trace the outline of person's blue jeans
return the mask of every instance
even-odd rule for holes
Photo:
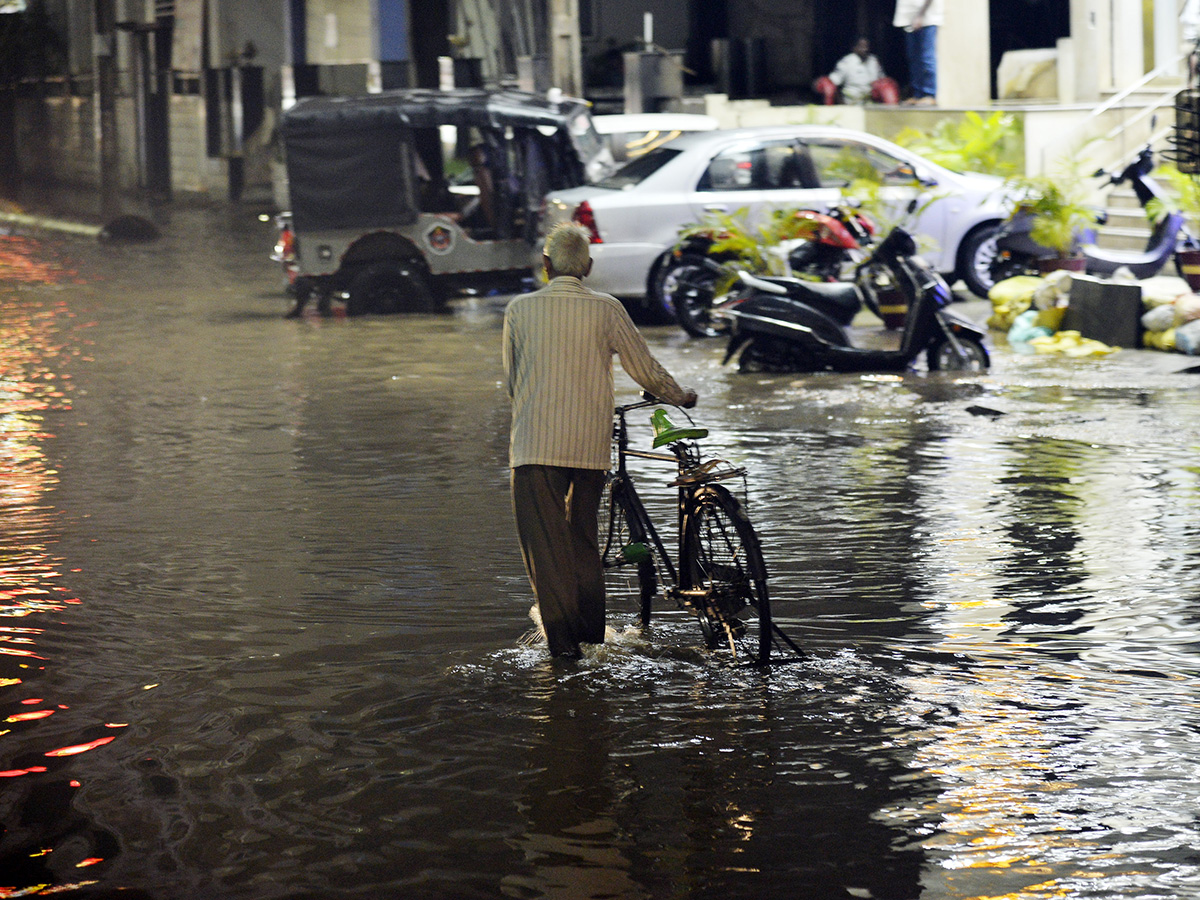
[[[910,73],[913,98],[936,97],[937,87],[937,59],[936,54],[937,26],[926,26],[918,30],[905,32],[905,44]]]

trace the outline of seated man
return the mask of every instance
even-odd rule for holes
[[[463,209],[463,223],[468,227],[476,229],[495,230],[497,223],[495,205],[495,184],[493,174],[488,161],[487,148],[482,144],[477,144],[470,149],[468,159],[472,169],[474,183],[479,192],[477,198]]]
[[[812,86],[821,95],[827,106],[836,103],[839,87],[844,103],[855,104],[871,101],[892,105],[897,104],[899,94],[898,87],[894,80],[885,76],[878,60],[870,51],[869,41],[864,37],[857,40],[851,52],[839,60],[833,72],[816,80]]]

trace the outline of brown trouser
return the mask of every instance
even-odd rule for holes
[[[606,474],[601,470],[529,465],[512,469],[512,492],[513,508],[524,561],[535,595],[552,656],[579,656],[579,643],[603,643],[605,618],[604,568],[600,558],[597,516]]]

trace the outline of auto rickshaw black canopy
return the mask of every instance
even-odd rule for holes
[[[297,227],[307,229],[382,227],[411,224],[418,215],[413,182],[414,174],[412,131],[444,125],[489,130],[549,126],[564,135],[564,149],[578,160],[582,148],[572,145],[570,123],[589,108],[582,100],[553,101],[539,95],[515,91],[409,89],[360,96],[304,98],[284,113],[281,124],[293,216]]]

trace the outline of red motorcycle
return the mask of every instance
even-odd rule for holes
[[[782,253],[787,276],[813,282],[837,282],[852,276],[855,265],[863,259],[866,247],[874,240],[876,229],[872,221],[853,207],[837,206],[824,213],[813,210],[798,210],[795,218],[806,220],[803,237],[783,242],[777,250]],[[728,321],[712,318],[711,312],[717,302],[718,283],[744,267],[739,258],[732,253],[712,253],[712,247],[721,239],[719,234],[690,236],[675,249],[674,258],[661,281],[663,298],[672,309],[679,324],[690,334],[697,337],[714,337],[725,333]],[[844,314],[835,305],[829,312],[836,316]]]

